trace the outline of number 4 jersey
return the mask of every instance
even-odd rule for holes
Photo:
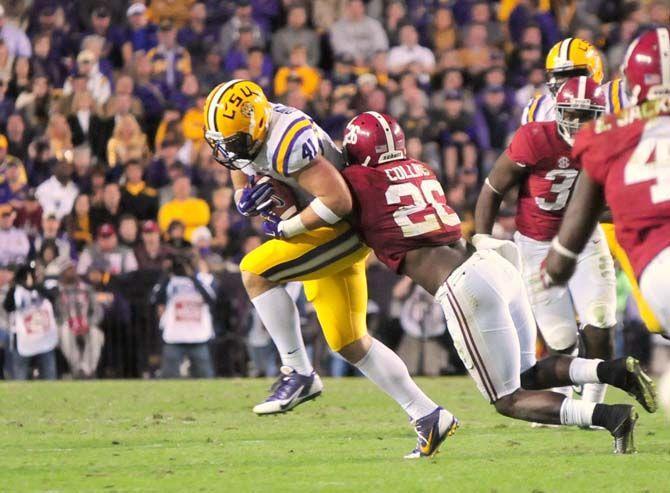
[[[661,251],[670,246],[670,97],[630,108],[617,116],[609,115],[584,128],[576,137],[573,153],[575,159],[589,176],[603,187],[606,200],[612,211],[617,239],[628,255],[636,275],[640,277],[644,269]]]
[[[354,201],[354,226],[367,245],[373,249],[379,260],[396,272],[401,272],[405,256],[409,251],[425,247],[452,244],[461,238],[460,221],[457,214],[447,205],[442,187],[431,170],[424,163],[408,159],[394,161],[374,167],[355,165],[345,168],[342,173],[351,190]]]
[[[509,158],[527,170],[527,175],[520,185],[517,208],[516,223],[518,231],[523,235],[539,241],[550,241],[557,233],[568,201],[579,171],[571,159],[571,147],[559,136],[555,122],[531,122],[518,129],[506,152]]]

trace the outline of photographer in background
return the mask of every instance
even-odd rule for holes
[[[214,372],[210,351],[209,342],[214,336],[213,316],[212,311],[215,301],[214,279],[211,273],[207,270],[205,262],[200,262],[200,271],[196,273],[191,258],[181,255],[174,255],[171,260],[171,267],[167,277],[154,287],[151,303],[156,306],[160,320],[159,327],[162,332],[163,349],[161,373],[163,378],[178,378],[180,374],[180,366],[186,357],[190,364],[190,376],[197,378],[213,378]]]
[[[102,347],[104,343],[104,334],[99,327],[103,313],[102,306],[96,302],[95,293],[92,287],[80,279],[70,258],[61,256],[53,262],[56,266],[58,274],[56,314],[58,326],[60,330],[60,349],[69,365],[74,378],[90,378],[94,376],[100,359]]]
[[[49,299],[46,291],[36,278],[34,263],[20,265],[16,271],[14,279],[4,301],[4,308],[10,316],[10,326],[13,340],[11,346],[13,348],[11,357],[13,378],[17,380],[25,380],[29,378],[33,363],[38,369],[40,379],[51,380],[56,379],[56,360],[55,351],[58,341],[58,332],[52,304]]]

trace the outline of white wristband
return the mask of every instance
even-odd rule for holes
[[[552,248],[559,254],[567,258],[575,260],[578,258],[578,254],[570,250],[562,245],[559,241],[557,236],[553,238],[551,244]]]
[[[502,193],[495,188],[494,188],[490,182],[488,176],[485,180],[485,184],[496,194],[499,195],[503,195]]]
[[[328,224],[334,224],[340,221],[341,217],[336,214],[322,202],[319,198],[316,198],[310,202],[310,206],[314,212],[316,214]]]
[[[308,230],[304,225],[300,216],[300,213],[287,220],[284,220],[279,223],[279,227],[282,233],[285,238],[291,238],[300,234],[307,232]]]

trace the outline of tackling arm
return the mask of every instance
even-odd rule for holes
[[[586,171],[582,171],[577,181],[574,192],[566,211],[557,237],[553,240],[551,248],[545,261],[545,271],[550,278],[549,282],[563,284],[568,281],[574,270],[578,254],[582,251],[592,234],[605,207],[605,200],[602,186],[593,180]]]
[[[353,202],[350,191],[338,170],[326,159],[322,156],[318,156],[306,167],[301,169],[292,175],[303,190],[315,197],[313,201],[297,215],[285,221],[279,222],[279,230],[284,237],[291,237],[317,228],[334,224],[338,222],[352,210]]]

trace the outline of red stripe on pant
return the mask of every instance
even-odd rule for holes
[[[448,291],[447,298],[456,316],[463,338],[471,357],[474,366],[479,374],[482,378],[482,382],[491,402],[496,402],[497,396],[494,386],[482,359],[478,351],[470,330],[469,326],[461,308],[450,286],[447,285]]]

